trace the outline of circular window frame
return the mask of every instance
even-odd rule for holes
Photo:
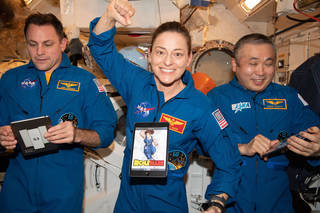
[[[233,57],[233,53],[234,45],[231,43],[224,40],[209,40],[211,41],[207,41],[202,47],[195,48],[194,47],[193,52],[197,52],[195,53],[191,63],[191,71],[192,73],[196,73],[196,68],[198,64],[200,58],[205,54],[210,51],[215,50],[222,51],[231,56],[232,57]]]

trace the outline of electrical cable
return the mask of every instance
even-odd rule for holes
[[[288,15],[285,17],[288,18],[288,19],[293,21],[306,23],[311,22],[315,22],[315,20],[311,19],[312,18],[301,20],[303,19],[299,19],[291,17]],[[313,17],[319,17],[320,15],[320,14],[317,15]]]
[[[294,9],[299,13],[313,19],[319,22],[320,22],[320,19],[314,17],[305,13],[298,9],[297,10],[296,4],[298,0],[294,0],[293,5]]]
[[[274,33],[274,34],[269,37],[272,38],[278,35],[290,30],[295,28],[306,23],[309,23],[307,22],[300,22],[296,24],[282,30]],[[320,14],[319,14],[314,17],[319,17],[320,15]]]
[[[182,23],[182,25],[186,25],[185,24],[191,17],[197,9],[197,7],[193,8],[191,12],[189,12],[188,16]]]

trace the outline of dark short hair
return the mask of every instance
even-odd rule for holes
[[[66,37],[66,34],[64,33],[63,26],[59,19],[54,15],[51,13],[44,14],[40,13],[36,13],[28,16],[25,21],[24,32],[26,38],[27,36],[27,31],[30,24],[38,25],[39,26],[48,25],[52,25],[60,39],[61,40]]]
[[[186,40],[188,48],[188,54],[192,53],[191,52],[191,37],[188,30],[180,23],[175,21],[171,21],[173,22],[166,22],[160,25],[154,32],[152,37],[150,51],[152,51],[152,49],[154,42],[158,36],[162,33],[167,32],[175,32],[181,34]]]
[[[237,64],[238,65],[239,65],[240,57],[241,57],[239,54],[241,48],[246,44],[269,44],[272,46],[274,53],[275,57],[276,55],[276,48],[271,39],[266,36],[262,34],[257,33],[253,33],[244,36],[238,40],[234,47],[234,51],[233,49],[235,59]]]

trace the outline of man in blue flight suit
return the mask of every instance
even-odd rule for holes
[[[24,28],[27,45],[27,49],[31,58],[29,64],[7,71],[1,78],[0,87],[0,144],[7,149],[14,149],[18,146],[9,122],[48,115],[53,125],[44,136],[47,140],[59,146],[59,152],[25,159],[19,151],[11,158],[0,195],[1,212],[81,212],[82,208],[84,175],[83,160],[83,146],[94,147],[106,147],[113,141],[116,116],[110,101],[101,88],[97,80],[93,75],[86,71],[71,65],[67,56],[63,53],[67,43],[61,22],[53,14],[42,14],[38,13],[29,16],[26,20]]]
[[[271,82],[274,76],[276,51],[274,45],[266,36],[259,34],[250,34],[240,39],[235,45],[232,63],[232,68],[236,76],[230,83],[216,88],[209,92],[208,96],[221,110],[232,128],[233,136],[232,141],[237,144],[243,160],[241,180],[235,201],[231,207],[227,208],[227,212],[264,213],[293,212],[291,196],[289,189],[289,182],[286,170],[288,163],[287,154],[279,153],[274,156],[265,156],[266,152],[279,143],[278,136],[286,135],[291,136],[288,140],[287,149],[298,154],[310,157],[319,156],[320,144],[319,117],[302,103],[300,96],[294,89],[276,84]],[[308,142],[292,135],[297,133],[312,141]],[[309,158],[309,163],[314,164],[319,162],[313,158]]]

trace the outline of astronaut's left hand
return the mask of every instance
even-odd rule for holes
[[[71,121],[60,122],[59,124],[48,129],[47,133],[44,136],[47,140],[53,143],[59,144],[66,143],[73,143],[75,138],[76,130],[76,129]]]
[[[295,136],[291,136],[287,141],[288,141],[288,149],[297,154],[308,157],[319,157],[320,155],[320,130],[318,127],[314,126],[307,129],[307,131],[300,132],[299,135],[311,141],[307,141],[299,138]]]

